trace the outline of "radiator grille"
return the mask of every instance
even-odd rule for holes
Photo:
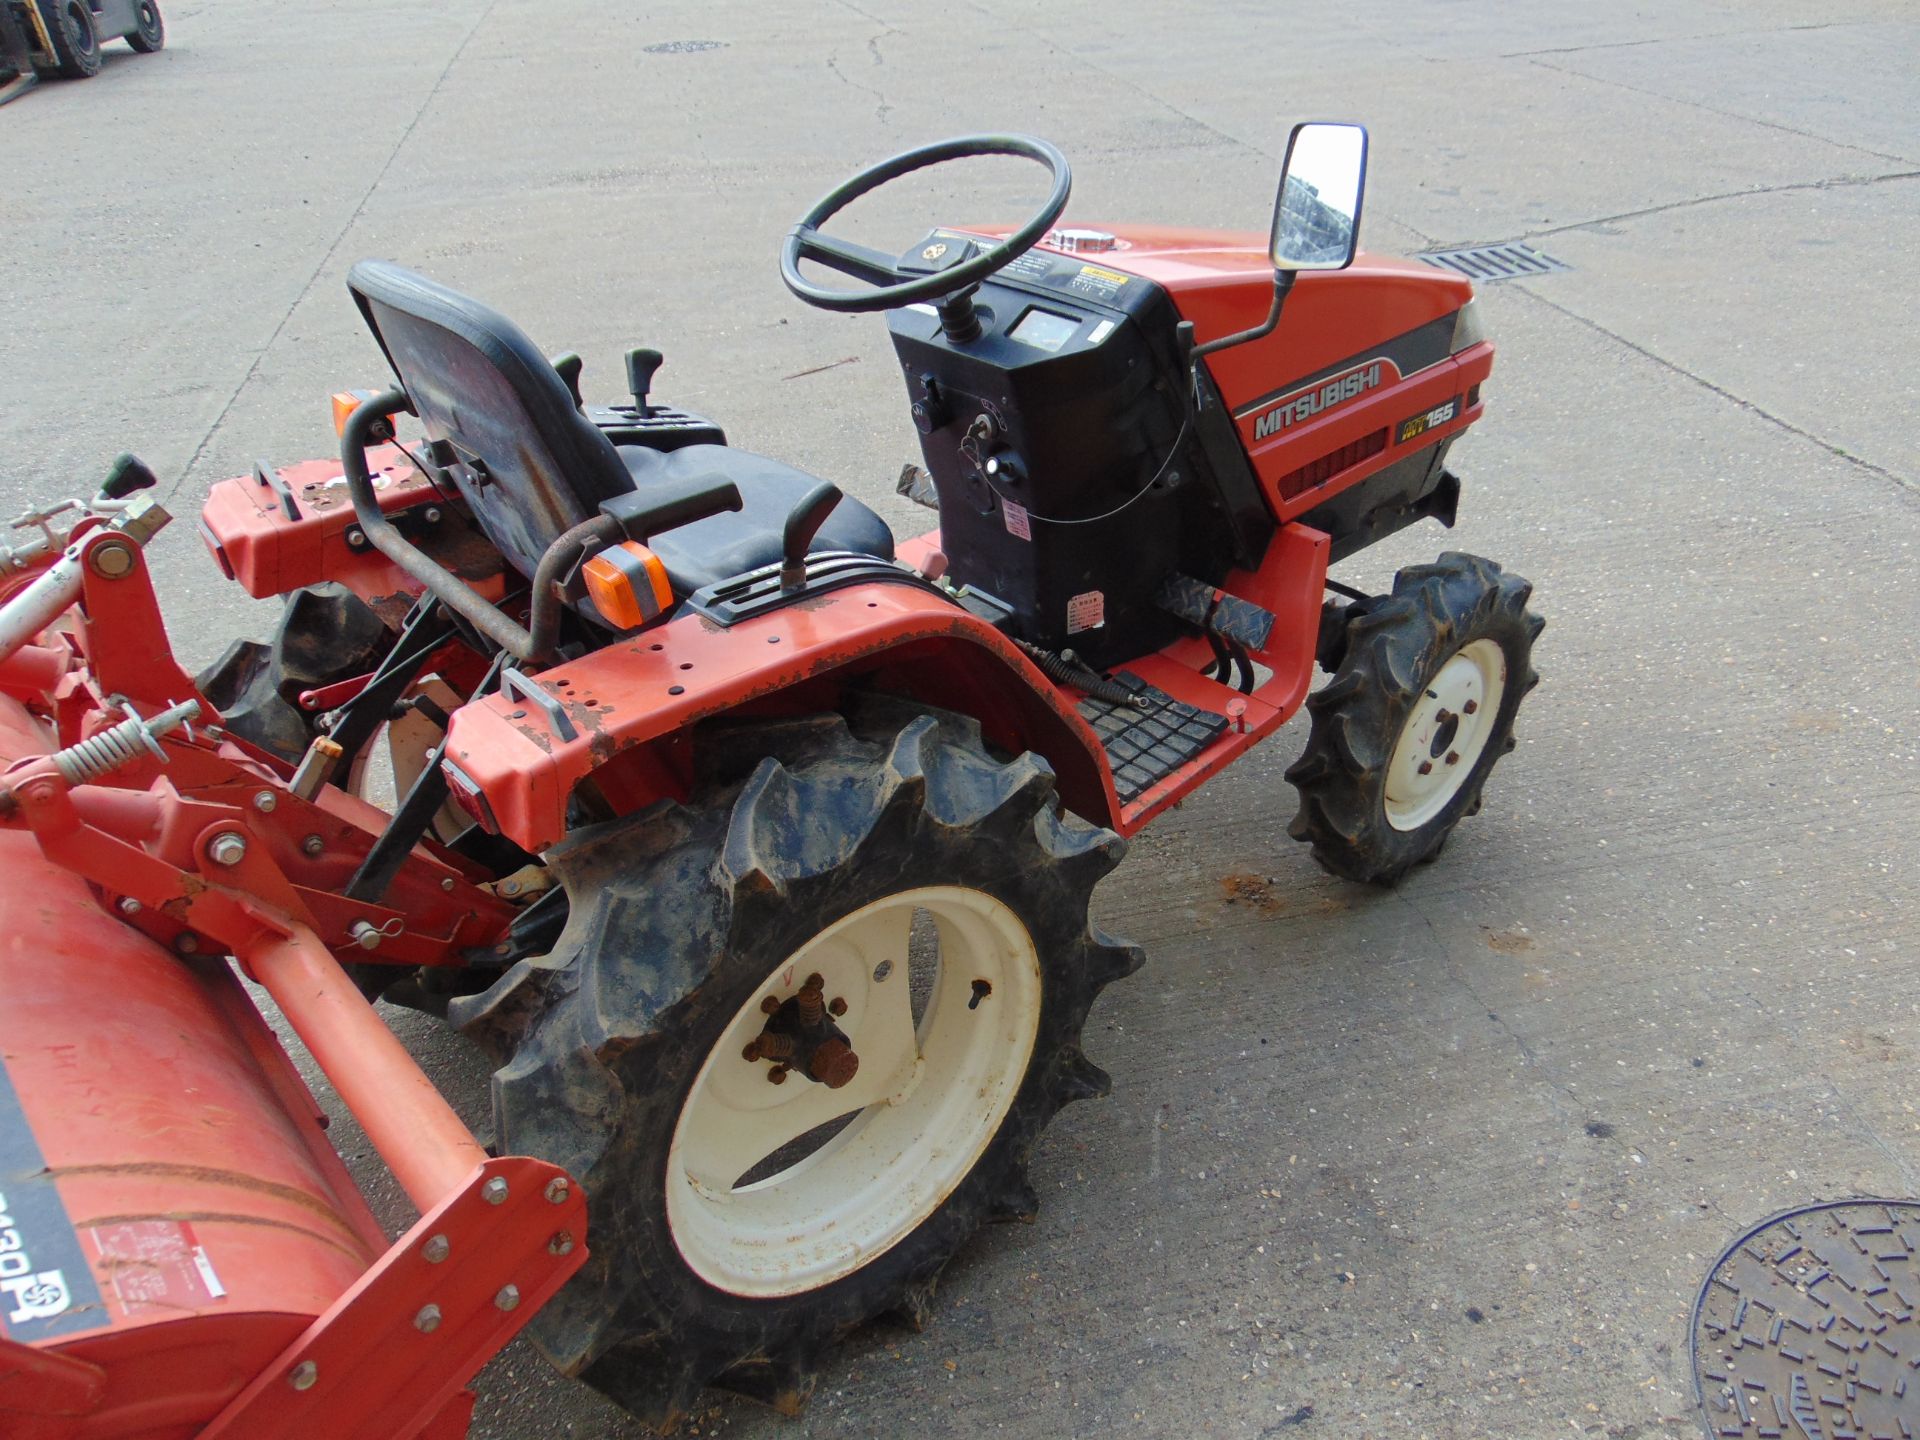
[[[1281,498],[1289,500],[1329,480],[1341,472],[1386,449],[1388,431],[1383,428],[1348,445],[1329,453],[1281,478],[1279,488]]]

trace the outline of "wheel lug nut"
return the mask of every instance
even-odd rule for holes
[[[1464,714],[1471,715],[1477,713],[1479,707],[1477,701],[1470,699],[1465,701],[1462,708]]]
[[[1458,751],[1451,751],[1446,757],[1446,762],[1449,766],[1456,765],[1459,761],[1460,757]]]
[[[1457,718],[1452,712],[1442,707],[1436,714],[1436,720],[1438,724],[1444,725]]]
[[[835,997],[828,1005],[828,1012],[836,1017],[844,1016],[848,1009],[847,1001],[841,997]]]
[[[763,1014],[772,1015],[779,1010],[781,1003],[777,997],[767,996],[762,1000],[760,1008]]]
[[[778,1065],[770,1069],[767,1076],[769,1082],[777,1085],[785,1082],[788,1075],[788,1068],[783,1065]]]
[[[1417,773],[1423,776],[1431,773],[1434,767],[1431,761],[1427,760],[1420,763]]]

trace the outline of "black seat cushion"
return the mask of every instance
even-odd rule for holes
[[[670,479],[716,474],[736,482],[743,507],[654,535],[647,543],[663,562],[676,595],[683,595],[781,560],[784,521],[796,504],[820,482],[818,478],[777,460],[725,446],[694,445],[667,452],[632,446],[617,447],[638,489]],[[892,559],[895,541],[885,522],[870,508],[849,496],[841,499],[812,540],[809,552],[844,551]]]

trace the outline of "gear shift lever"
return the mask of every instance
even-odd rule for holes
[[[661,352],[648,348],[636,348],[628,352],[625,357],[629,389],[639,416],[644,419],[653,413],[648,403],[648,396],[653,377],[665,360]]]

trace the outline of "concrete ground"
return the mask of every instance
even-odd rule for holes
[[[1040,1222],[983,1234],[950,1270],[927,1334],[872,1328],[838,1350],[803,1421],[718,1402],[703,1435],[1645,1436],[1694,1433],[1685,1320],[1708,1263],[1744,1227],[1781,1208],[1842,1195],[1920,1195],[1920,904],[1920,738],[1920,406],[1911,351],[1920,298],[1920,20],[1899,0],[1659,5],[1067,3],[584,4],[579,1],[172,0],[170,49],[154,59],[116,53],[92,83],[47,86],[1,113],[0,479],[6,505],[83,491],[124,446],[155,463],[184,518],[217,477],[328,450],[325,394],[383,374],[341,285],[354,258],[391,256],[490,298],[547,345],[587,355],[589,387],[617,396],[622,346],[663,348],[660,394],[720,418],[736,440],[828,475],[908,526],[889,479],[917,451],[880,321],[810,312],[783,293],[773,261],[783,227],[835,179],[899,147],[970,129],[1032,129],[1060,143],[1077,167],[1070,215],[1263,228],[1287,125],[1311,115],[1363,119],[1375,136],[1365,239],[1381,250],[1526,238],[1573,268],[1482,293],[1501,350],[1485,422],[1455,454],[1469,484],[1458,533],[1408,532],[1345,569],[1361,585],[1449,545],[1493,556],[1538,581],[1543,684],[1522,715],[1522,743],[1442,860],[1388,894],[1333,882],[1285,834],[1299,724],[1145,835],[1097,910],[1152,958],[1094,1012],[1089,1049],[1117,1077],[1113,1098],[1064,1114],[1039,1153]],[[620,1415],[516,1346],[480,1378],[480,1437],[634,1435]],[[158,550],[179,647],[196,664],[269,616],[218,579],[184,519]],[[897,205],[875,235],[1010,214],[1025,178],[985,169]],[[404,1014],[394,1023],[464,1108],[484,1113],[484,1067],[456,1040]],[[407,1215],[347,1127],[343,1142],[393,1224]]]

